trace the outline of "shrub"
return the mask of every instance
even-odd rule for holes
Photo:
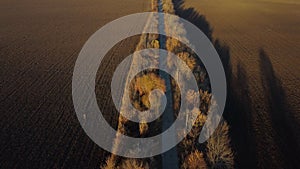
[[[185,52],[180,52],[178,55],[180,59],[181,59],[186,63],[188,67],[192,70],[194,69],[196,65],[196,61],[195,58],[194,58],[189,54],[191,53]]]
[[[139,127],[140,135],[142,135],[146,134],[146,133],[148,130],[148,124],[145,122],[141,122],[140,124],[139,122]]]
[[[149,96],[151,91],[152,91],[155,89],[159,89],[165,92],[166,90],[165,83],[166,82],[162,79],[156,74],[152,72],[139,77],[135,78],[133,82],[133,83],[130,84],[131,91],[131,100],[135,101],[139,101],[142,106],[136,105],[134,106],[138,106],[140,107],[135,107],[140,110],[149,109],[150,107]]]
[[[214,133],[208,141],[207,146],[207,154],[206,154],[209,165],[214,169],[228,169],[233,168],[234,164],[234,157],[232,149],[230,147],[230,140],[228,135],[229,129],[229,127],[226,122],[222,122],[215,131]]]
[[[149,169],[149,165],[146,163],[144,163],[138,160],[134,159],[126,159],[128,160],[124,160],[119,167],[116,168],[119,169]]]
[[[201,113],[204,113],[202,114],[207,115],[209,108],[211,105],[212,98],[210,93],[207,92],[209,91],[205,91],[201,90],[199,91],[200,95],[200,100],[201,104],[200,105],[200,109]]]
[[[186,157],[182,166],[183,169],[207,169],[207,166],[205,161],[203,157],[203,154],[197,150],[196,151],[190,154]]]
[[[114,157],[115,156],[113,156],[109,157],[106,161],[106,164],[105,165],[100,168],[102,169],[115,169],[116,168],[115,165],[115,161],[116,161]]]

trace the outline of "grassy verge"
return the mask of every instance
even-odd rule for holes
[[[146,70],[136,75],[132,81],[128,81],[125,83],[129,84],[129,88],[130,98],[126,97],[122,97],[122,102],[126,102],[125,99],[129,99],[134,107],[135,108],[141,111],[149,109],[150,106],[149,97],[150,92],[155,89],[160,89],[164,91],[164,83],[163,79],[160,79],[156,70]],[[130,121],[121,115],[119,115],[117,131],[118,131],[114,143],[113,151],[119,150],[123,148],[122,141],[120,138],[120,134],[136,137],[147,137],[151,133],[149,129],[149,123],[135,123]],[[156,162],[160,160],[157,157],[144,159],[132,159],[120,157],[112,154],[106,159],[106,164],[101,167],[103,169],[121,169],[126,168],[139,169],[158,168],[159,164],[160,163]],[[135,51],[139,51],[143,49],[152,48],[159,48],[157,41],[159,35],[151,34],[142,34],[139,42],[137,46]],[[156,59],[158,57],[153,57],[150,53],[147,57],[134,54],[130,68],[128,77],[131,75],[130,72],[134,72],[137,67],[136,66],[143,63],[143,59],[148,59],[152,56],[152,59]],[[157,0],[152,0],[152,11],[157,12]],[[121,111],[133,111],[126,105],[121,105]],[[148,21],[145,26],[145,28],[158,23],[151,23]],[[152,124],[151,128],[160,128]],[[139,146],[137,145],[131,145],[134,146]]]

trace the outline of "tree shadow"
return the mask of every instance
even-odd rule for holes
[[[253,130],[251,126],[251,114],[252,102],[250,97],[249,92],[248,80],[246,72],[243,65],[239,63],[237,66],[237,75],[235,76],[233,75],[230,55],[230,50],[229,46],[223,43],[219,39],[215,39],[212,37],[213,29],[209,23],[206,18],[193,8],[185,8],[183,4],[184,4],[184,0],[173,0],[174,7],[176,12],[176,15],[187,20],[192,23],[200,29],[208,38],[212,42],[222,61],[226,76],[227,82],[227,100],[225,108],[225,112],[223,115],[225,119],[231,127],[230,134],[232,139],[231,143],[233,148],[236,153],[235,162],[235,168],[255,168],[256,161],[255,146]],[[190,38],[189,32],[187,32],[187,37]]]
[[[253,104],[250,95],[249,83],[246,71],[244,68],[245,66],[239,62],[237,65],[237,72],[235,76],[233,74],[227,82],[228,84],[228,96],[227,103],[224,115],[231,127],[231,136],[234,149],[237,151],[236,161],[237,163],[237,168],[256,168],[255,164],[257,163],[255,139],[255,136],[252,125],[252,118],[251,114],[253,111]]]
[[[259,53],[260,65],[260,69],[262,85],[265,93],[264,94],[266,103],[272,123],[271,125],[276,132],[274,139],[281,152],[284,156],[284,163],[286,168],[297,168],[298,164],[297,165],[297,160],[299,156],[299,144],[296,137],[295,133],[299,130],[299,125],[292,116],[291,111],[289,107],[285,92],[281,82],[276,75],[273,66],[269,57],[263,49],[260,49]]]

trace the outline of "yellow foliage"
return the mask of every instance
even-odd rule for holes
[[[140,135],[142,135],[146,134],[146,133],[148,130],[148,124],[145,122],[141,122],[140,124],[139,122],[139,127]]]
[[[233,152],[230,146],[230,141],[228,133],[229,131],[229,127],[226,122],[222,122],[215,131],[208,141],[207,146],[208,151],[207,152],[207,159],[210,164],[211,168],[216,169],[221,169],[225,168],[229,169],[234,167],[234,157]]]
[[[151,91],[152,91],[155,89],[159,89],[163,91],[164,93],[166,90],[165,81],[158,76],[157,74],[153,73],[149,73],[147,74],[142,76],[135,79],[135,83],[133,84],[134,92],[138,92],[140,97],[141,102],[148,108],[150,108],[149,96]]]
[[[191,56],[188,52],[182,52],[178,54],[178,57],[184,61],[191,70],[193,70],[195,68],[196,62],[195,58]]]
[[[151,44],[153,48],[159,49],[160,48],[159,41],[155,39],[156,40],[152,40]]]
[[[146,163],[144,163],[136,159],[126,159],[128,160],[124,160],[119,167],[116,168],[118,169],[149,169],[149,165]]]
[[[203,157],[203,154],[197,150],[196,151],[190,154],[186,157],[182,166],[183,169],[207,169],[207,166],[205,161]]]
[[[206,91],[200,90],[199,92],[200,96],[200,100],[201,104],[200,105],[200,109],[201,113],[205,114],[205,116],[208,112],[209,107],[211,104],[211,94]]]
[[[105,165],[100,168],[102,169],[115,169],[116,168],[115,165],[115,158],[113,156],[109,157],[106,161],[106,164]]]

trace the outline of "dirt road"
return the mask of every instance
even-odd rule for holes
[[[174,121],[174,112],[173,99],[172,92],[170,92],[172,89],[171,80],[168,74],[164,76],[162,73],[162,78],[166,80],[166,88],[168,92],[166,92],[166,97],[168,100],[168,104],[166,107],[165,112],[163,116],[163,125],[162,127],[163,131],[164,131],[169,128]],[[175,147],[170,150],[162,155],[162,167],[166,169],[178,169],[178,156],[177,147]],[[159,32],[162,34],[165,32],[166,26],[165,28],[165,23],[164,16],[160,15],[159,16]],[[173,137],[163,137],[162,143],[162,147],[163,146],[176,141],[175,140],[176,134],[174,130]],[[164,36],[160,35],[159,41],[160,43],[160,48],[162,49],[166,49],[166,39]],[[164,12],[163,5],[163,1],[159,0],[158,5],[159,5],[158,10],[158,12]],[[166,61],[160,59],[160,65],[163,67],[162,65],[166,64]]]

